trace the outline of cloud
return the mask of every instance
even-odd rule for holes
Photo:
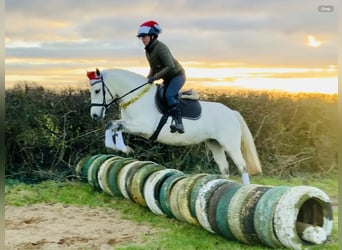
[[[212,64],[223,63],[249,66],[254,65],[269,67],[277,66],[288,66],[313,67],[337,64],[337,12],[321,13],[316,9],[323,2],[319,0],[290,0],[286,1],[254,0],[215,0],[211,1],[195,0],[154,1],[82,0],[62,0],[56,1],[34,0],[27,1],[13,0],[6,2],[5,22],[6,28],[6,66],[14,72],[20,61],[27,61],[22,67],[39,67],[38,63],[30,65],[30,60],[40,59],[56,67],[64,59],[73,60],[83,67],[89,63],[111,65],[146,65],[143,47],[135,36],[139,24],[146,20],[153,19],[159,21],[163,29],[160,39],[169,45],[175,56],[181,61],[199,61]],[[312,35],[322,42],[322,46],[315,48],[306,46],[307,35]],[[337,7],[337,0],[327,0],[324,5],[330,4]],[[17,63],[13,64],[11,59],[17,59]],[[86,61],[86,64],[79,63]]]

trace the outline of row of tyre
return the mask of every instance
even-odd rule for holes
[[[114,155],[102,154],[84,157],[77,163],[76,170],[78,177],[87,181],[95,188],[113,196],[122,196],[142,206],[146,207],[155,214],[162,215],[199,226],[212,233],[218,234],[230,240],[236,240],[248,244],[263,244],[273,248],[286,247],[301,250],[303,245],[309,244],[323,243],[331,233],[333,223],[331,203],[329,197],[319,189],[307,186],[291,187],[283,186],[243,185],[227,179],[226,176],[209,174],[187,174],[175,169],[169,169],[152,161],[140,161],[130,158],[125,158]],[[298,224],[306,226],[298,232]],[[307,239],[316,238],[309,243]]]

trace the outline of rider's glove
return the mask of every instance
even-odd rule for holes
[[[149,83],[151,84],[156,80],[154,76],[150,76],[152,77],[149,77],[148,82]]]

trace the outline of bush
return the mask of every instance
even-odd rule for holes
[[[74,163],[84,155],[94,153],[99,150],[103,150],[101,138],[102,133],[101,126],[90,119],[89,114],[89,95],[87,91],[73,90],[66,90],[61,93],[56,93],[45,89],[41,87],[33,87],[25,86],[6,91],[6,116],[5,129],[7,158],[6,175],[33,182],[51,178],[65,178],[73,173]]]
[[[27,86],[6,90],[6,103],[5,138],[7,157],[6,176],[28,182],[35,182],[48,179],[56,179],[61,180],[74,177],[74,166],[82,157],[99,153],[113,153],[104,147],[104,134],[105,126],[110,119],[119,118],[119,111],[113,107],[107,115],[106,119],[100,122],[92,120],[89,115],[90,101],[90,95],[88,90],[68,89],[58,93],[38,86]],[[276,175],[296,175],[308,173],[327,173],[337,170],[337,95],[303,94],[289,94],[285,93],[235,90],[223,91],[199,90],[205,100],[220,102],[238,111],[242,114],[255,138],[256,145],[265,174]],[[132,156],[140,160],[152,160],[169,167],[176,168],[186,172],[201,172],[218,173],[218,169],[212,158],[203,145],[196,145],[185,147],[174,147],[151,142],[132,135],[125,135],[125,138],[135,151]]]
[[[208,94],[207,98],[212,101],[217,101],[223,103],[231,108],[239,111],[245,119],[254,137],[258,153],[265,173],[275,175],[297,175],[301,173],[329,173],[337,170],[337,95],[298,93],[294,94],[283,92],[235,90],[235,91],[216,92]]]

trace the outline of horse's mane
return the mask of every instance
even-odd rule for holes
[[[145,77],[142,75],[129,70],[121,69],[113,68],[115,69],[106,69],[101,71],[101,75],[102,74],[104,78],[110,78],[112,77],[116,79],[121,79],[125,81],[130,81],[138,83],[144,83],[142,82],[146,81],[146,77]]]

